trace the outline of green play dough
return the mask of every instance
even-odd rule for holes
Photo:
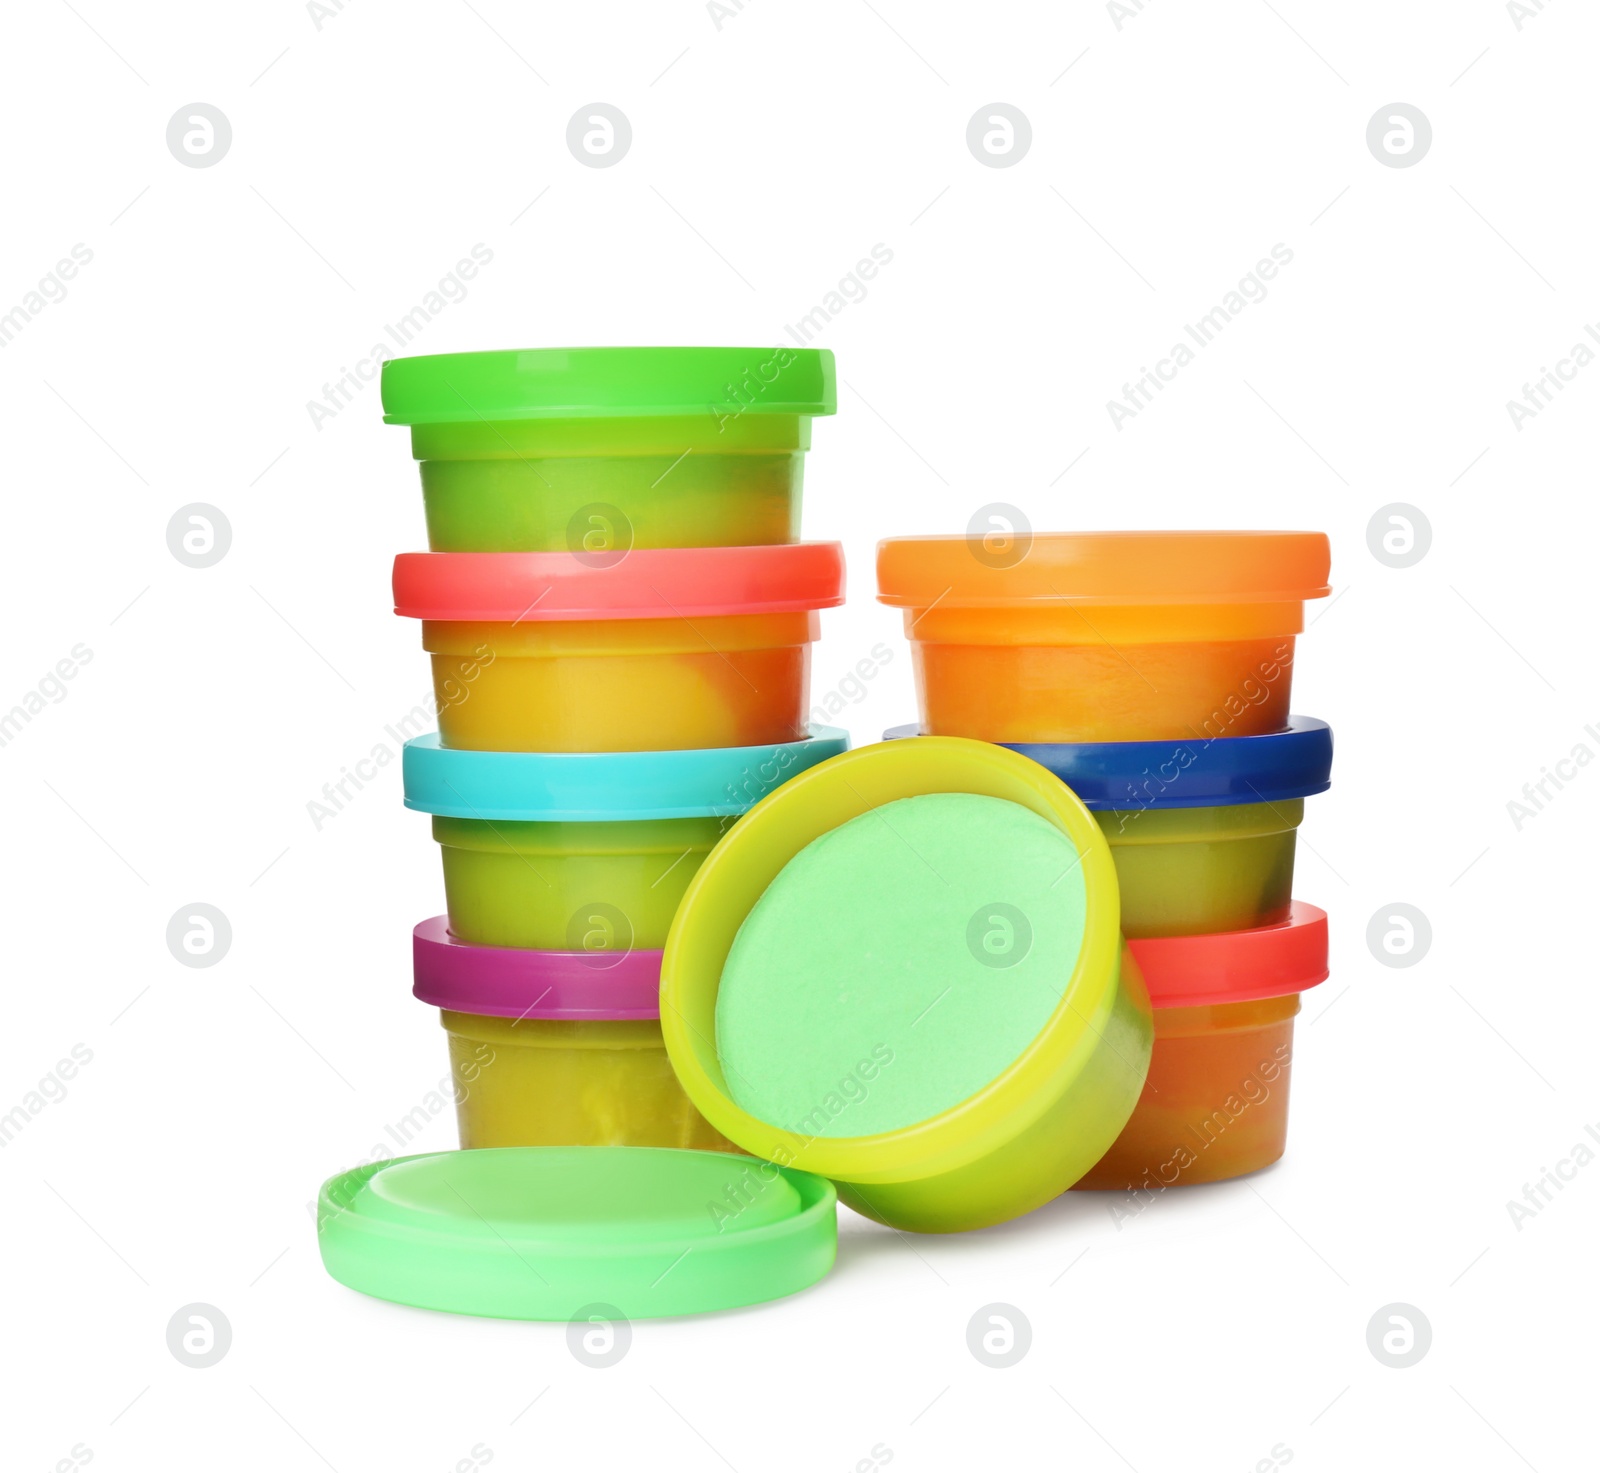
[[[745,918],[723,967],[716,1009],[716,1042],[729,1093],[750,1114],[808,1137],[863,1136],[910,1126],[949,1109],[987,1085],[1021,1054],[1056,1008],[1082,948],[1086,886],[1073,842],[1042,817],[1014,802],[971,794],[929,794],[899,800],[860,816],[811,842],[783,867]]]

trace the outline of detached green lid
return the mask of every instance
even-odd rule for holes
[[[778,347],[678,347],[556,348],[433,355],[387,360],[382,367],[381,393],[386,423],[413,425],[554,418],[606,418],[686,415],[830,415],[836,411],[835,361],[831,350]]]
[[[317,1223],[323,1264],[337,1281],[372,1296],[423,1308],[500,1318],[559,1321],[594,1316],[631,1319],[714,1311],[782,1297],[814,1284],[832,1268],[836,1247],[836,1194],[831,1184],[816,1176],[734,1154],[639,1147],[513,1147],[419,1155],[363,1166],[329,1179],[319,1193]]]

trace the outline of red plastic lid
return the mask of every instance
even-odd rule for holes
[[[1208,1006],[1296,994],[1319,984],[1329,976],[1327,915],[1321,908],[1295,900],[1288,921],[1276,925],[1208,935],[1137,940],[1127,943],[1142,970],[1152,1006],[1159,1008]]]
[[[568,552],[407,553],[395,558],[393,585],[397,615],[430,620],[503,622],[690,617],[811,611],[844,602],[844,552],[838,542],[813,542],[784,545],[633,550],[614,565],[589,564]]]
[[[658,1018],[660,951],[596,952],[558,952],[479,946],[461,942],[448,931],[447,917],[438,916],[418,924],[413,931],[414,997],[442,1009],[479,1015],[522,1019],[620,1021]]]

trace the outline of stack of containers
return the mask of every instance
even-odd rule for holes
[[[920,726],[888,733],[970,737],[1012,747],[1050,770],[1078,794],[1108,840],[1120,890],[1122,925],[1154,1008],[1155,1038],[1149,1073],[1134,1114],[1109,1151],[1078,1186],[1142,1190],[1235,1177],[1268,1165],[1284,1153],[1293,1026],[1301,992],[1327,977],[1327,916],[1291,898],[1296,834],[1305,798],[1328,788],[1333,742],[1326,723],[1289,715],[1291,677],[1304,600],[1328,594],[1329,547],[1322,533],[1054,533],[1016,540],[1004,554],[961,537],[888,539],[878,549],[879,598],[905,611],[921,715]]]
[[[803,466],[812,417],[835,412],[834,358],[823,350],[619,348],[457,354],[387,361],[381,383],[386,422],[409,426],[420,466],[430,551],[396,558],[395,612],[419,620],[432,667],[439,732],[407,743],[403,763],[407,806],[430,814],[443,859],[447,912],[414,929],[414,995],[439,1009],[449,1042],[462,1146],[629,1145],[733,1149],[689,1104],[664,1052],[657,1004],[661,947],[684,888],[728,824],[786,778],[846,749],[843,732],[808,728],[809,654],[821,609],[843,602],[843,561],[839,544],[798,542]]]

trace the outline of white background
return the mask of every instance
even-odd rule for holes
[[[1595,15],[1569,0],[1517,25],[1503,4],[1152,0],[1118,27],[1102,4],[917,6],[903,0],[753,1],[717,26],[702,4],[353,3],[316,25],[303,5],[44,3],[9,17],[0,312],[19,302],[79,242],[94,259],[0,351],[6,413],[3,710],[21,701],[80,642],[93,656],[1,752],[9,908],[3,1112],[80,1044],[93,1059],[4,1146],[6,1467],[191,1468],[447,1470],[488,1450],[505,1465],[826,1471],[878,1457],[907,1468],[1251,1469],[1290,1450],[1295,1468],[1564,1468],[1591,1456],[1598,1162],[1518,1228],[1506,1206],[1600,1122],[1590,936],[1600,770],[1585,768],[1518,830],[1506,805],[1600,723],[1592,628],[1595,365],[1519,431],[1505,405],[1600,317],[1593,196]],[[409,927],[443,905],[426,819],[403,811],[396,764],[317,832],[306,807],[426,691],[416,628],[389,613],[389,559],[424,540],[406,432],[382,426],[375,384],[318,429],[306,406],[480,242],[494,260],[417,338],[418,351],[541,345],[775,341],[880,242],[894,260],[821,334],[841,364],[840,414],[817,425],[805,492],[807,535],[845,540],[854,588],[815,656],[818,700],[881,640],[895,653],[845,717],[858,743],[916,714],[898,616],[873,602],[872,546],[888,533],[961,530],[985,502],[1015,503],[1041,528],[1290,527],[1331,532],[1336,594],[1300,645],[1294,707],[1336,727],[1335,789],[1308,804],[1297,891],[1333,915],[1334,977],[1309,998],[1299,1027],[1289,1155],[1256,1179],[1171,1193],[1119,1227],[1098,1193],[971,1236],[911,1240],[843,1214],[838,1269],[807,1295],[731,1315],[637,1325],[628,1357],[605,1372],[578,1365],[559,1326],[454,1319],[362,1299],[323,1275],[307,1205],[322,1177],[366,1157],[447,1069],[435,1015],[409,998]],[[1280,242],[1294,261],[1149,408],[1117,430],[1105,404]],[[226,913],[233,946],[212,969],[180,967],[163,940],[169,916],[199,901]],[[566,148],[567,119],[596,100],[627,114],[634,142],[614,168],[584,168]],[[169,117],[193,101],[222,109],[234,141],[214,167],[181,168],[164,144]],[[234,541],[216,567],[186,568],[166,548],[168,518],[191,501],[223,509]],[[980,1366],[965,1343],[973,1311],[1000,1300],[1027,1315],[1033,1346],[1012,1369]],[[1414,168],[1383,167],[1366,147],[1368,118],[1398,100],[1427,114],[1434,142]],[[997,100],[1028,116],[1033,145],[1012,168],[983,168],[965,146],[968,119]],[[232,1349],[209,1370],[180,1365],[165,1345],[173,1311],[198,1300],[227,1316]],[[1395,901],[1424,911],[1434,942],[1415,967],[1381,967],[1365,944],[1369,918]],[[1420,1364],[1395,1370],[1368,1352],[1368,1319],[1396,1300],[1425,1313],[1434,1341]],[[1432,550],[1403,570],[1368,552],[1368,519],[1394,501],[1425,513]],[[455,1144],[444,1115],[421,1146]]]

